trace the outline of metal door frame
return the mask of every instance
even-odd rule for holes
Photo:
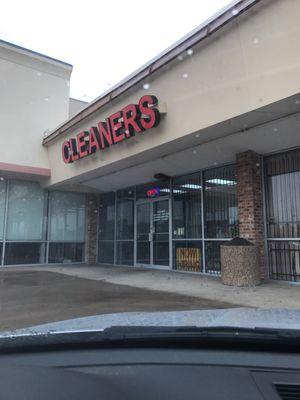
[[[134,219],[135,219],[134,228],[134,266],[137,267],[164,269],[170,270],[172,267],[171,250],[171,239],[172,241],[171,234],[171,198],[168,196],[161,196],[161,197],[146,199],[141,199],[135,202]],[[165,201],[168,200],[169,224],[169,264],[168,266],[153,264],[153,253],[154,255],[153,246],[153,240],[150,241],[150,263],[148,264],[138,263],[137,260],[137,207],[142,204],[150,204],[150,230],[153,231],[153,204],[160,201]]]

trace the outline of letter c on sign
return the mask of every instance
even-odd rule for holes
[[[71,163],[72,163],[72,161],[70,145],[69,141],[64,141],[62,145],[62,156],[63,160],[66,164]]]

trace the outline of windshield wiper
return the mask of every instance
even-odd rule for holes
[[[60,332],[36,333],[20,336],[9,336],[0,338],[0,353],[14,351],[21,351],[42,350],[60,349],[118,347],[134,347],[138,346],[143,347],[156,346],[171,347],[175,346],[204,347],[217,347],[244,348],[251,349],[255,348],[264,349],[272,347],[277,351],[283,349],[286,351],[288,347],[294,351],[300,351],[300,330],[264,328],[213,327],[179,326],[180,327],[152,326],[116,326],[98,331],[82,331]]]
[[[178,326],[180,327],[148,326],[114,326],[103,331],[103,338],[111,340],[142,339],[149,338],[153,339],[158,338],[175,338],[179,337],[184,338],[215,339],[231,339],[233,338],[241,340],[257,339],[260,340],[263,338],[270,340],[300,339],[300,330],[287,329],[259,328],[217,327]]]

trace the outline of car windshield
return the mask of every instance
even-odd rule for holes
[[[0,232],[0,335],[23,333],[102,329],[121,325],[266,327],[300,329],[300,80],[299,25],[300,1],[247,0],[163,1],[86,1],[82,3],[63,1],[12,0],[1,6],[0,57]]]

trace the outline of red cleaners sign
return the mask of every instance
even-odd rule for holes
[[[131,104],[123,108],[122,110],[115,113],[106,118],[105,122],[101,121],[95,126],[93,126],[88,130],[80,132],[77,136],[66,141],[62,145],[62,158],[65,163],[71,163],[94,153],[99,150],[102,150],[106,148],[128,139],[136,134],[152,128],[158,126],[160,119],[160,113],[156,107],[158,103],[157,97],[150,95],[145,95],[140,99],[138,104]]]

